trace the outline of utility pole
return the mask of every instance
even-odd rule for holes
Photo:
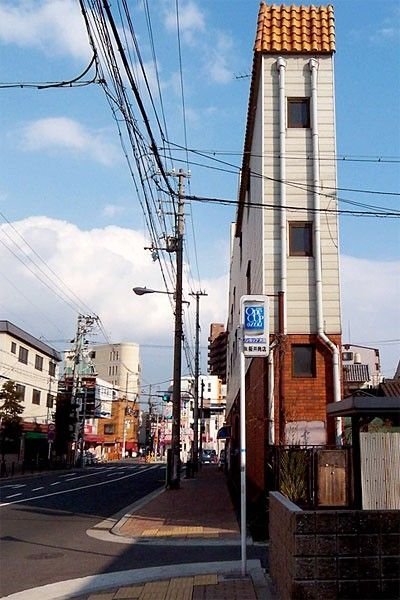
[[[195,370],[194,393],[194,425],[193,432],[194,430],[193,447],[193,455],[192,457],[195,473],[198,469],[198,447],[199,441],[198,437],[199,429],[199,387],[198,383],[200,371],[199,366],[199,336],[200,332],[199,315],[199,304],[200,296],[206,296],[208,295],[204,292],[199,291],[197,292],[189,294],[196,298],[196,324],[195,347]]]
[[[178,177],[178,207],[176,217],[176,232],[175,241],[176,263],[175,313],[174,355],[173,370],[173,390],[172,399],[173,403],[172,420],[172,441],[171,474],[169,481],[169,489],[179,489],[180,485],[180,434],[181,412],[181,366],[182,344],[182,288],[183,254],[184,216],[184,178],[190,176],[181,169],[177,173],[173,172],[172,174]]]
[[[201,466],[202,448],[202,437],[203,433],[202,431],[204,423],[205,423],[204,418],[204,390],[205,384],[203,380],[201,382],[201,391],[200,412],[200,437],[199,448],[200,460],[200,464]]]

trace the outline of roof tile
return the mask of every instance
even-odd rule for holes
[[[334,14],[332,6],[303,6],[268,5],[262,2],[260,6],[254,51],[258,52],[271,53],[331,53],[335,51],[335,39]]]

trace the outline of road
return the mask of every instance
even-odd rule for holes
[[[165,466],[130,463],[110,463],[64,473],[50,473],[3,481],[0,490],[0,565],[0,597],[34,587],[89,575],[172,564],[182,564],[182,547],[145,544],[121,544],[114,535],[116,543],[88,536],[87,531],[142,498],[165,485]],[[240,546],[199,546],[184,547],[184,562],[198,562],[240,560]],[[265,550],[253,548],[249,553],[249,557],[260,558],[265,554]]]
[[[0,489],[0,515],[1,553],[0,596],[48,583],[95,573],[136,567],[136,552],[127,551],[129,547],[99,541],[88,536],[85,531],[165,484],[165,467],[158,465],[142,465],[129,463],[96,466],[65,473],[53,472],[29,477],[8,479],[3,482]]]

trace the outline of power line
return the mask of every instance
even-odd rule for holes
[[[287,206],[279,206],[267,203],[247,202],[243,202],[243,206],[261,209],[268,209],[280,211],[280,210],[284,209],[295,212],[306,212],[315,213],[317,212],[329,214],[339,214],[359,217],[388,218],[400,218],[400,212],[396,211],[379,212],[367,211],[359,211],[353,210],[321,208],[317,209],[310,207],[304,207],[285,205]],[[214,198],[195,196],[186,196],[186,199],[197,202],[233,206],[238,206],[239,204],[238,200],[223,199],[219,198]]]
[[[82,87],[90,85],[94,83],[100,83],[98,71],[97,72],[96,55],[94,53],[88,65],[81,74],[71,79],[54,82],[22,82],[0,83],[0,88],[16,88],[20,89],[23,88],[36,89],[40,90],[54,88],[77,87]],[[95,75],[89,80],[83,80],[83,77],[86,75],[93,65],[95,65]]]

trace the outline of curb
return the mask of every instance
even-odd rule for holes
[[[179,577],[207,574],[237,575],[240,579],[241,561],[224,561],[226,562],[193,563],[155,567],[137,570],[130,570],[89,576],[46,585],[15,593],[1,598],[0,600],[69,600],[73,598],[96,592],[104,591],[108,589],[131,585],[177,578],[175,574],[179,573]],[[259,559],[247,560],[247,567],[248,575],[252,578],[257,596],[260,600],[267,598],[264,591],[269,589]],[[258,589],[265,595],[258,595]]]

